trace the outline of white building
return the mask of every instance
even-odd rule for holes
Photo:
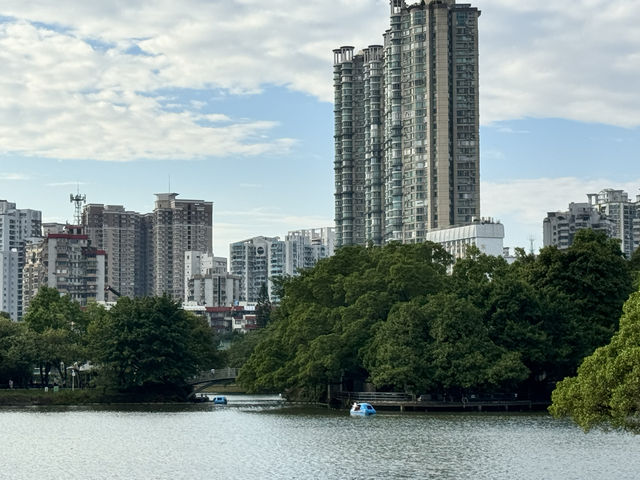
[[[504,225],[489,219],[483,219],[469,225],[436,230],[428,232],[426,240],[442,245],[455,259],[464,258],[468,245],[474,245],[484,254],[495,256],[503,256],[505,251],[503,246],[504,240]]]
[[[629,259],[640,243],[640,237],[637,236],[638,229],[640,229],[640,195],[637,195],[635,202],[630,200],[628,194],[622,190],[606,189],[596,194],[588,194],[589,201],[599,213],[605,216],[612,221],[614,230],[611,236],[621,241],[621,250]]]
[[[0,199],[0,310],[9,313],[11,319],[16,321],[22,317],[22,300],[23,290],[22,271],[25,261],[25,249],[27,244],[38,240],[41,236],[41,211],[26,209],[17,209],[16,204]]]
[[[604,231],[609,237],[619,239],[622,251],[628,259],[640,245],[640,195],[636,196],[635,202],[630,200],[628,194],[621,190],[605,189],[598,193],[587,194],[588,202],[582,203],[570,203],[568,211],[549,212],[543,223],[544,246],[556,246],[560,249],[565,249],[572,245],[575,234],[578,230],[588,228],[599,231]]]
[[[311,245],[323,245],[325,248],[326,256],[333,256],[335,249],[335,227],[321,227],[323,228],[304,229],[287,232],[289,236],[294,235],[301,235],[307,237]]]
[[[313,267],[320,259],[328,257],[329,247],[321,243],[319,234],[314,238],[310,230],[292,231],[282,240],[278,237],[265,237],[261,236],[230,244],[231,274],[241,276],[240,301],[257,302],[263,285],[267,285],[269,295],[272,301],[279,300],[273,291],[272,278],[280,276],[293,276],[298,274],[300,270]]]
[[[563,250],[568,248],[572,245],[575,235],[579,230],[586,229],[590,229],[598,231],[603,231],[609,236],[615,236],[616,229],[614,223],[605,215],[601,213],[590,203],[577,203],[571,202],[567,211],[548,212],[547,216],[543,221],[543,246],[555,246],[559,249]]]
[[[184,280],[185,304],[192,304],[209,307],[231,306],[238,302],[240,291],[240,276],[229,274],[227,270],[227,259],[222,257],[215,257],[212,253],[196,251],[186,251],[184,260],[185,272]]]

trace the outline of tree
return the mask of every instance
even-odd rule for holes
[[[634,282],[634,287],[636,290],[640,289],[640,246],[633,253],[629,261],[629,268],[632,273],[632,275]]]
[[[264,333],[264,330],[257,330],[245,333],[233,333],[231,337],[231,344],[228,350],[225,351],[226,361],[228,366],[234,368],[241,368],[246,362],[255,348]]]
[[[259,328],[264,328],[269,322],[271,317],[272,305],[269,297],[267,285],[265,281],[261,286],[257,302],[255,309],[256,317],[257,324]]]
[[[13,322],[6,317],[0,315],[0,385],[6,385],[11,379],[16,386],[27,386],[31,380],[35,355],[35,344],[33,340],[33,336],[28,331],[25,324]]]
[[[482,321],[481,312],[466,299],[461,299],[451,294],[440,294],[432,297],[426,307],[426,312],[430,325],[430,335],[433,339],[428,352],[428,360],[434,370],[434,379],[443,390],[461,394],[467,391],[485,391],[496,388],[512,388],[520,382],[528,377],[529,371],[521,361],[519,353],[498,346],[490,339],[488,330]]]
[[[633,294],[625,304],[623,314],[620,320],[620,329],[613,337],[608,345],[599,348],[581,364],[576,377],[569,377],[560,382],[552,395],[552,405],[549,411],[556,417],[569,417],[586,431],[596,427],[625,429],[640,434],[640,291]]]
[[[551,379],[556,380],[575,374],[575,370],[584,357],[591,354],[598,347],[607,344],[617,328],[622,306],[632,291],[632,281],[628,264],[621,252],[618,240],[608,238],[604,233],[587,229],[577,232],[571,247],[563,252],[554,247],[544,247],[535,261],[520,265],[521,275],[537,292],[543,317],[543,329],[549,336],[552,347],[549,357],[551,361]]]
[[[63,365],[70,365],[76,362],[81,363],[87,360],[86,342],[86,332],[88,319],[78,304],[73,302],[68,295],[61,296],[56,288],[41,287],[30,303],[27,311],[23,319],[28,328],[34,335],[36,361],[40,369],[41,383],[46,386],[49,382],[49,376],[52,369],[57,370],[62,381],[66,382],[66,370]]]
[[[211,330],[204,320],[183,310],[167,296],[130,299],[122,297],[106,316],[96,316],[89,328],[92,353],[100,368],[103,385],[125,392],[187,393],[186,379],[214,365],[216,360],[216,347]]]
[[[395,304],[389,315],[387,321],[381,324],[377,329],[364,357],[364,365],[370,373],[370,380],[378,388],[407,391],[414,393],[427,392],[434,384],[434,372],[427,360],[428,351],[432,340],[429,335],[429,324],[424,307],[417,302]]]

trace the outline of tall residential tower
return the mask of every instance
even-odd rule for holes
[[[16,204],[5,200],[0,200],[0,311],[8,313],[11,319],[15,321],[19,320],[23,314],[22,306],[23,288],[23,269],[26,257],[25,250],[28,244],[38,241],[42,235],[41,230],[41,211],[16,208]]]
[[[212,252],[213,216],[213,203],[201,200],[177,199],[178,193],[161,193],[156,195],[155,208],[152,215],[153,224],[152,237],[152,246],[153,256],[151,264],[153,269],[153,295],[160,295],[167,294],[176,300],[182,300],[184,296],[184,270],[185,252],[192,251]]]
[[[347,46],[334,50],[335,152],[335,212],[337,245],[368,244],[380,245],[392,241],[411,243],[425,241],[430,230],[469,223],[480,214],[479,163],[478,39],[478,9],[466,4],[456,4],[455,0],[424,0],[408,6],[404,0],[391,0],[391,25],[384,35],[384,45],[372,45],[356,54],[354,47]]]

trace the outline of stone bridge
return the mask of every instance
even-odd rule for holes
[[[222,369],[213,369],[210,371],[201,373],[201,374],[187,380],[187,384],[194,386],[192,393],[188,396],[190,398],[210,386],[215,385],[227,385],[235,382],[239,369],[226,367]]]

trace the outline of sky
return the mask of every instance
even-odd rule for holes
[[[365,46],[382,43],[382,34],[389,26],[389,0],[103,0],[94,3],[81,0],[0,0],[0,198],[15,202],[18,208],[41,209],[44,221],[61,222],[74,220],[69,194],[86,193],[87,202],[120,205],[141,213],[153,211],[155,193],[174,191],[184,198],[214,201],[214,254],[228,257],[228,244],[255,236],[283,236],[290,230],[333,225],[333,159],[332,50],[342,45]],[[640,11],[627,0],[575,0],[569,3],[540,0],[468,0],[482,11],[479,21],[480,73],[481,214],[505,224],[505,246],[538,249],[542,244],[542,221],[548,211],[565,210],[570,202],[586,202],[586,195],[607,188],[625,189],[633,198],[640,193],[640,91]]]

